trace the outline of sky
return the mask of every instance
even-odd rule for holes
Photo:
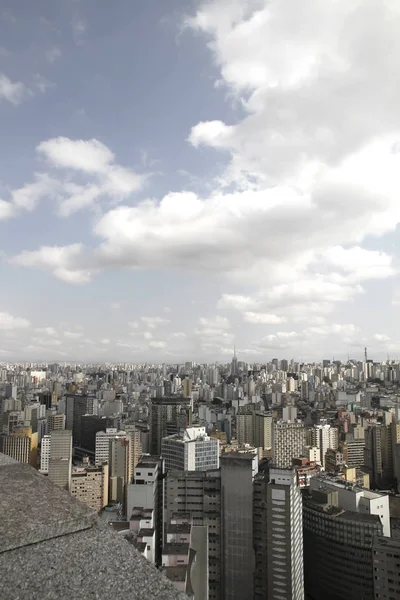
[[[209,2],[176,0],[72,0],[68,2],[2,0],[0,12],[0,361],[165,362],[230,360],[235,344],[239,360],[263,362],[275,357],[302,360],[363,358],[365,345],[370,359],[400,359],[399,281],[400,163],[400,3],[396,0],[285,0],[213,0]]]

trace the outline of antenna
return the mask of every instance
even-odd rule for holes
[[[365,361],[366,363],[368,359],[367,352],[367,348],[366,346],[364,350],[365,356]]]

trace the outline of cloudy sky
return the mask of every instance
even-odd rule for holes
[[[214,0],[210,2],[175,0],[78,0],[67,2],[2,0],[0,11],[0,247],[1,253],[0,360],[164,361],[201,360],[229,360],[236,342],[239,359],[263,361],[273,357],[305,359],[362,357],[365,344],[374,359],[400,358],[399,328],[400,116],[400,3],[396,0],[284,0]]]

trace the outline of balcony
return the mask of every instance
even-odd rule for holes
[[[27,465],[18,463],[0,453],[0,600],[12,600],[26,598],[30,600],[59,600],[69,598],[76,600],[187,600],[187,596],[178,592],[168,580],[140,555],[134,547],[98,519],[98,515]]]

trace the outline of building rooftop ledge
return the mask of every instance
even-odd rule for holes
[[[95,513],[29,466],[18,463],[0,453],[0,567],[0,600],[14,600],[18,598],[28,598],[32,600],[63,600],[68,597],[77,600],[127,600],[187,600],[187,596],[177,591],[172,584],[127,541],[98,518]]]

